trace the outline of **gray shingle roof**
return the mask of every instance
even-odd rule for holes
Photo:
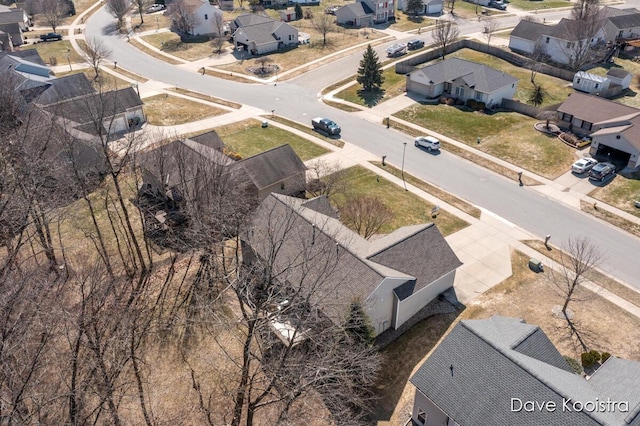
[[[323,289],[317,293],[318,300],[327,300],[329,304],[329,317],[334,319],[341,318],[350,302],[355,299],[364,302],[386,277],[393,277],[413,288],[417,278],[420,289],[461,264],[435,226],[431,225],[417,225],[409,228],[414,232],[407,233],[403,228],[396,231],[402,238],[391,237],[386,240],[390,245],[382,246],[378,243],[369,242],[334,218],[311,208],[308,201],[272,193],[261,205],[252,218],[251,230],[245,239],[258,255],[265,256],[270,250],[269,241],[283,241],[279,249],[276,270],[282,271],[288,281],[298,283],[303,275],[313,283],[319,280],[323,281]],[[429,245],[438,248],[438,252],[425,257],[401,252],[415,248],[423,248]],[[330,266],[331,273],[324,276],[313,262]],[[278,235],[268,237],[265,230],[271,230]],[[410,271],[415,271],[419,276],[413,276]],[[431,267],[435,272],[428,272]]]
[[[358,18],[366,16],[373,13],[364,9],[366,8],[363,8],[367,5],[361,2],[354,3],[350,3],[345,5],[340,8],[341,12],[347,11],[349,15],[353,16],[354,18]]]
[[[490,93],[498,89],[517,83],[518,79],[501,71],[496,70],[485,65],[458,58],[450,58],[414,71],[410,74],[412,79],[430,84],[440,84],[446,82],[451,82],[457,79],[462,78],[468,86],[472,87],[476,90],[485,93]]]
[[[603,6],[602,11],[603,15],[608,18],[611,17],[627,15],[631,14],[640,13],[640,11],[634,8],[630,8],[620,9],[608,6]]]
[[[566,113],[583,120],[593,123],[599,122],[633,114],[640,112],[640,110],[608,100],[603,98],[574,91],[568,97],[556,110],[560,113]]]
[[[307,168],[289,144],[285,144],[237,162],[232,166],[235,168],[242,168],[254,184],[260,190],[266,188],[276,183],[284,181],[291,177],[299,175],[303,178]]]
[[[519,22],[511,33],[512,36],[535,42],[541,37],[546,36],[553,37],[562,40],[573,41],[577,41],[583,33],[576,28],[582,25],[578,22],[570,19],[562,18],[556,25],[550,25],[529,21],[523,20]]]
[[[605,369],[596,373],[609,377],[599,381],[587,380],[569,371],[560,361],[561,357],[553,345],[536,326],[530,325],[519,319],[495,316],[489,319],[460,321],[410,379],[417,389],[460,425],[473,425],[496,424],[531,426],[546,425],[573,425],[580,426],[604,424],[611,425],[638,424],[624,422],[629,413],[617,411],[602,412],[568,411],[563,409],[563,402],[567,399],[583,402],[601,400],[629,401],[630,406],[638,401],[637,383],[640,378],[640,369],[636,363],[631,367],[612,362],[613,378]],[[554,401],[558,407],[555,411],[537,410],[530,412],[511,411],[511,398],[537,402]],[[627,373],[631,376],[627,380],[613,381]],[[618,383],[618,388],[614,391],[614,383]]]
[[[636,27],[640,27],[640,13],[632,13],[628,14],[621,15],[608,17],[608,21],[612,23],[616,28],[621,29],[628,29]]]
[[[621,68],[611,68],[607,73],[606,75],[609,76],[620,79],[623,79],[627,77],[630,73]]]
[[[548,27],[544,24],[536,22],[525,20],[521,20],[512,31],[510,35],[534,42],[538,40],[540,36],[544,34],[549,32]]]
[[[214,149],[220,150],[224,147],[224,143],[215,130],[211,130],[213,131],[206,132],[190,138],[192,140],[198,143]]]
[[[285,25],[289,26],[289,24],[260,15],[250,14],[245,14],[238,17],[234,20],[235,27],[239,28],[235,31],[241,31],[246,36],[249,41],[252,41],[258,45],[273,42],[275,39],[274,33],[280,26]]]
[[[22,24],[24,21],[24,11],[21,9],[13,9],[13,8],[8,11],[4,11],[0,10],[0,24],[18,23]]]
[[[49,80],[47,83],[47,89],[34,101],[37,103],[44,106],[89,94],[96,92],[85,74],[81,73],[77,73],[62,77]]]

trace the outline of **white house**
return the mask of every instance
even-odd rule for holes
[[[640,11],[632,8],[628,9],[621,9],[605,6],[602,10],[602,12],[605,16],[604,33],[605,31],[604,38],[608,41],[615,41],[619,39],[636,39],[640,38]]]
[[[573,89],[588,93],[597,93],[604,90],[608,89],[611,82],[607,77],[590,73],[583,71],[579,71],[575,73],[573,80]]]
[[[617,85],[621,86],[622,90],[629,88],[631,81],[632,77],[631,73],[628,72],[623,69],[617,68],[611,68],[606,75],[610,82],[612,86]]]
[[[232,22],[231,26],[232,36],[236,49],[244,50],[253,55],[269,53],[288,47],[298,45],[298,30],[294,27],[284,22],[260,15],[252,14],[244,14],[239,16]]]
[[[418,14],[435,15],[440,15],[443,10],[444,4],[443,0],[422,0],[423,9]],[[397,4],[398,10],[404,10],[406,2],[406,0],[398,0]]]
[[[374,23],[383,23],[395,18],[395,0],[356,0],[364,4],[372,10],[374,15]]]
[[[309,292],[313,305],[319,306],[324,316],[338,323],[342,322],[352,302],[356,300],[361,303],[371,321],[377,335],[389,329],[397,329],[441,293],[453,286],[456,270],[462,264],[433,223],[402,227],[376,240],[367,240],[341,223],[325,196],[307,200],[272,193],[260,205],[252,216],[248,228],[242,237],[243,261],[250,264],[257,258],[270,263],[274,276],[282,278],[282,285],[292,285]],[[273,241],[281,241],[276,253],[272,249]]]
[[[178,19],[182,16],[190,15],[194,17],[192,28],[189,31],[190,35],[198,36],[203,35],[218,34],[223,31],[224,20],[222,11],[216,6],[211,5],[208,0],[181,0],[171,4],[165,14],[169,16],[174,20]]]
[[[346,4],[335,11],[336,20],[337,24],[358,27],[370,27],[374,21],[374,14],[372,9],[362,2]]]
[[[595,36],[590,39],[576,39],[581,32],[576,29],[581,23],[563,17],[556,25],[548,25],[531,21],[521,20],[511,33],[509,41],[509,48],[516,52],[528,54],[540,53],[547,55],[551,61],[562,64],[571,65],[576,61],[576,56],[585,55],[584,52],[599,43],[604,41],[604,29],[600,29]]]
[[[457,58],[450,58],[413,71],[407,75],[406,80],[407,92],[417,93],[428,98],[435,98],[445,94],[465,101],[472,99],[484,103],[488,106],[499,105],[504,98],[511,99],[517,90],[518,79],[505,73],[481,64]]]

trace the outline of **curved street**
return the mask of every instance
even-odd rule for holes
[[[320,88],[354,74],[361,57],[360,51],[285,82],[279,80],[277,85],[244,84],[201,75],[193,71],[161,61],[138,51],[113,31],[113,18],[102,8],[90,17],[85,31],[86,37],[100,37],[113,52],[112,58],[119,65],[150,79],[258,108],[306,124],[310,122],[311,117],[321,115],[329,116],[340,124],[343,130],[341,138],[379,157],[386,154],[388,163],[399,165],[403,162],[404,143],[410,140],[408,136],[344,111],[327,106],[317,99]],[[543,239],[545,235],[551,235],[553,243],[560,246],[568,237],[587,236],[605,253],[606,260],[601,266],[601,270],[640,289],[640,276],[634,266],[640,253],[640,239],[555,200],[542,195],[531,188],[519,186],[514,182],[447,152],[437,156],[429,155],[408,144],[403,165],[406,171],[419,178],[432,183],[493,213]],[[461,34],[479,32],[482,22],[461,22]],[[520,17],[512,16],[501,21],[501,26],[515,25]],[[563,12],[544,14],[549,19],[557,19]],[[375,47],[380,53],[390,42]],[[430,35],[425,33],[420,38],[429,40]]]

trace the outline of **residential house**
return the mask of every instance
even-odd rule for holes
[[[337,24],[342,25],[358,27],[371,27],[373,24],[375,15],[373,10],[364,2],[348,3],[335,11],[336,20]]]
[[[395,0],[357,0],[357,2],[361,2],[367,5],[369,9],[373,10],[374,16],[374,23],[384,23],[390,20],[395,20]]]
[[[640,38],[640,11],[634,8],[626,9],[619,9],[607,6],[604,6],[602,10],[603,15],[605,16],[604,29],[604,39],[607,41],[614,42],[623,39],[631,40]]]
[[[257,55],[269,53],[291,46],[297,46],[298,42],[298,30],[294,27],[284,22],[273,19],[269,17],[255,14],[242,14],[233,21],[230,26],[234,43],[236,49],[248,51],[253,55]]]
[[[434,98],[444,95],[451,96],[466,101],[472,98],[489,106],[500,105],[503,99],[512,99],[517,89],[518,79],[510,75],[487,66],[459,58],[450,58],[413,71],[407,75],[406,80],[407,92],[420,94],[429,98]]]
[[[0,70],[11,70],[15,75],[19,75],[27,84],[32,85],[37,83],[38,85],[50,80],[52,78],[50,69],[44,63],[34,48],[26,51],[6,52],[0,52]]]
[[[619,85],[623,90],[628,89],[630,85],[632,77],[631,73],[628,72],[623,69],[619,68],[611,68],[606,75],[610,82],[611,86],[615,85]]]
[[[611,82],[607,77],[590,73],[583,71],[579,71],[575,73],[573,81],[573,89],[588,93],[598,93],[607,89],[608,89]]]
[[[516,52],[531,55],[538,54],[547,56],[549,60],[561,64],[573,66],[579,60],[579,56],[586,56],[585,49],[590,49],[604,41],[604,30],[600,29],[596,35],[589,39],[580,39],[579,27],[581,23],[570,19],[562,18],[557,24],[551,25],[525,20],[521,20],[511,32],[509,42],[509,48]],[[598,51],[590,50],[588,53],[593,55],[595,61]]]
[[[624,167],[635,168],[640,167],[640,110],[595,96],[584,94],[580,92],[574,92],[557,108],[557,115],[560,126],[568,127],[573,133],[582,136],[590,136],[592,140],[590,154],[595,157],[604,158],[615,162]]]
[[[223,25],[224,21],[222,11],[217,7],[213,5],[207,0],[180,0],[182,1],[170,4],[165,14],[175,20],[183,16],[189,15],[194,17],[193,24],[188,32],[192,36],[208,35],[218,35],[223,32]],[[177,10],[180,8],[185,9],[181,11]]]
[[[416,390],[412,415],[413,424],[418,426],[437,425],[513,425],[528,426],[551,425],[576,426],[603,425],[640,426],[640,393],[636,390],[640,379],[640,363],[612,356],[587,378],[575,373],[545,334],[538,326],[528,324],[520,319],[495,316],[488,319],[460,321],[430,355],[410,379]]]
[[[443,0],[422,0],[423,9],[418,13],[419,15],[423,14],[428,15],[438,15],[442,14],[444,4]],[[398,0],[397,6],[399,10],[404,10],[407,0]],[[488,0],[486,0],[486,1],[488,5]]]
[[[132,87],[125,88],[100,94],[92,93],[48,104],[42,108],[45,112],[57,117],[62,122],[66,123],[66,127],[75,129],[89,134],[110,136],[131,130],[145,121],[142,102],[139,96]]]
[[[253,197],[259,201],[265,198],[272,192],[296,196],[305,195],[307,168],[290,146],[286,144],[241,160],[235,160],[224,153],[225,145],[214,130],[200,135],[175,141],[140,157],[144,165],[143,180],[148,191],[157,195],[166,193],[167,190],[182,192],[186,189],[178,187],[185,182],[185,173],[197,175],[197,169],[201,168],[210,170],[217,169],[216,174],[235,181],[233,184],[243,188],[242,190],[249,197]],[[186,171],[179,171],[184,166]]]
[[[307,200],[271,193],[254,212],[242,237],[243,261],[251,265],[257,258],[271,265],[273,274],[284,286],[290,285],[308,292],[312,305],[319,307],[317,313],[339,324],[343,321],[353,301],[359,301],[368,315],[377,335],[389,329],[397,329],[440,294],[453,286],[456,270],[461,263],[433,223],[402,227],[377,239],[367,240],[341,223],[325,196]],[[273,241],[279,241],[277,251],[273,250]]]
[[[280,10],[279,13],[280,17],[283,22],[287,22],[294,21],[297,19],[295,11],[293,8],[289,8],[285,10]],[[302,20],[302,17],[298,18]]]
[[[1,39],[9,39],[12,46],[19,46],[25,43],[24,32],[29,30],[30,22],[29,17],[23,9],[17,8],[10,8],[0,4],[0,31],[6,35]],[[13,51],[9,48],[6,48],[5,51]],[[3,44],[7,43],[3,40]]]

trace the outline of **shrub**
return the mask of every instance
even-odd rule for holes
[[[53,56],[49,58],[49,64],[52,66],[56,66],[58,62],[57,59],[57,57]]]
[[[311,9],[310,8],[306,8],[304,11],[304,19],[313,19],[313,13]]]
[[[581,362],[583,367],[587,369],[591,368],[599,361],[601,357],[599,352],[595,350],[590,350],[592,351],[586,352],[581,354]]]
[[[601,357],[601,362],[603,363],[612,356],[611,355],[611,354],[607,352],[602,352]]]
[[[467,101],[467,105],[468,107],[473,109],[477,109],[478,102],[474,99],[468,99]]]
[[[484,110],[486,108],[486,104],[483,102],[478,102],[477,105],[477,110]]]
[[[442,104],[446,104],[447,102],[447,98],[445,97],[440,97],[439,99],[439,103]]]
[[[451,98],[447,98],[446,101],[446,105],[451,106],[453,106],[455,103],[455,99]]]
[[[464,105],[464,101],[463,100],[458,98],[459,99],[454,99],[455,103],[455,105],[459,106],[463,106]]]
[[[583,373],[583,369],[579,361],[569,356],[564,356],[564,359],[576,374],[581,374]]]

